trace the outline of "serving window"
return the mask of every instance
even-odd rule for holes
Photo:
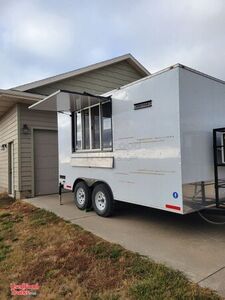
[[[109,100],[103,103],[99,103],[89,107],[72,113],[72,152],[98,151],[108,151],[112,150],[112,108],[111,101]]]

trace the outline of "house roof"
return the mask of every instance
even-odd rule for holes
[[[35,94],[24,92],[19,91],[7,90],[0,89],[0,118],[13,106],[17,103],[23,103],[30,104],[30,105],[38,101],[43,99],[43,96]]]
[[[123,61],[126,61],[141,74],[144,76],[146,76],[150,75],[150,72],[141,64],[130,54],[126,54],[121,56],[101,62],[82,68],[72,71],[64,73],[54,76],[43,79],[26,84],[14,87],[10,90],[26,91],[35,88],[39,87],[53,83],[76,76],[107,66],[116,63]]]

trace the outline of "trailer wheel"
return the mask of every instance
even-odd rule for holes
[[[79,181],[75,186],[74,191],[74,200],[75,204],[80,210],[84,210],[91,207],[91,202],[90,189],[87,184],[83,181]]]
[[[114,208],[114,200],[112,194],[110,190],[107,186],[106,184],[98,184],[98,185],[94,187],[94,189],[92,193],[92,205],[95,211],[99,216],[106,217],[112,215]]]

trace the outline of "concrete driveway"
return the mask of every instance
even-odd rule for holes
[[[93,212],[87,212],[79,211],[75,206],[73,202],[73,197],[71,193],[63,194],[63,205],[59,206],[58,195],[43,196],[24,200],[38,207],[47,209],[55,213],[59,216],[81,226],[85,229],[111,242],[117,243],[123,246],[127,249],[146,255],[158,262],[162,262],[169,266],[182,271],[193,281],[210,288],[216,290],[225,297],[225,226],[218,226],[209,224],[204,221],[196,214],[182,216],[157,210],[129,204],[119,204],[114,217],[108,218],[102,218],[98,216]]]

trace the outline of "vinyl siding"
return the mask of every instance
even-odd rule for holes
[[[116,63],[109,66],[85,73],[85,74],[77,76],[67,79],[34,89],[28,90],[28,92],[36,93],[44,95],[49,95],[57,90],[62,89],[73,91],[81,92],[85,91],[91,93],[97,94],[101,94],[122,86],[139,79],[143,77],[140,73],[135,70],[128,62],[124,61],[122,62]]]
[[[20,132],[22,131],[23,124],[27,124],[31,132],[27,134],[20,133],[20,163],[21,167],[20,170],[21,190],[22,196],[27,197],[32,196],[33,174],[33,139],[32,130],[36,128],[51,129],[57,129],[57,122],[56,113],[52,112],[38,111],[32,111],[28,109],[26,105],[19,104],[20,112]]]
[[[7,149],[3,151],[0,149],[0,192],[8,192],[8,182],[9,178],[8,171],[9,166],[8,157],[9,157],[8,153],[8,143],[13,142],[14,142],[14,170],[13,168],[14,176],[14,191],[18,191],[19,184],[18,175],[18,124],[17,109],[17,105],[16,105],[6,113],[0,120],[0,148],[3,143],[7,145]]]

